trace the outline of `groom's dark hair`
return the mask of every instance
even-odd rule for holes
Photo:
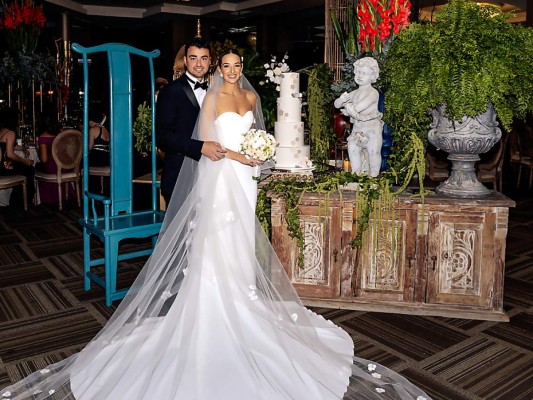
[[[188,50],[191,47],[196,47],[200,49],[204,48],[210,51],[211,51],[211,47],[207,40],[197,37],[195,37],[185,44],[185,56],[187,56]]]

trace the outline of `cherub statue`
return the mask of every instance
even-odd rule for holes
[[[376,82],[379,76],[379,67],[377,61],[370,57],[364,57],[354,62],[354,79],[359,87],[350,93],[344,92],[334,103],[335,107],[340,109],[343,114],[349,116],[352,124],[352,131],[348,138],[348,153],[351,165],[352,173],[369,175],[375,177],[380,173],[383,122],[381,118],[383,114],[378,111],[379,93],[371,84]]]

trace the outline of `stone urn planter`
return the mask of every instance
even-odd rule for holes
[[[439,106],[432,110],[433,121],[428,136],[428,141],[437,148],[449,153],[448,159],[452,162],[452,169],[450,177],[436,188],[437,193],[453,197],[468,198],[486,197],[492,192],[477,180],[475,172],[475,163],[480,160],[478,154],[487,152],[501,137],[501,131],[496,120],[496,114],[493,107],[490,103],[487,110],[475,117],[465,117],[460,121],[451,121],[445,117],[445,106]]]

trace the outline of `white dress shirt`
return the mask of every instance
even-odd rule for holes
[[[195,83],[197,81],[201,83],[204,81],[199,81],[196,77],[192,76],[187,70],[186,75],[189,79],[188,78],[188,82],[192,89],[200,107],[202,106],[203,100],[206,94],[206,90],[205,90],[201,88],[194,89]]]

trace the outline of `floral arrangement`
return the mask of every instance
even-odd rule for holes
[[[357,7],[357,15],[359,22],[359,35],[358,39],[361,45],[361,53],[365,52],[386,53],[394,36],[398,34],[402,28],[409,24],[409,17],[411,4],[409,0],[361,0]]]
[[[273,135],[270,134],[263,130],[253,128],[243,134],[244,138],[241,146],[240,153],[251,158],[256,158],[264,162],[275,158],[275,149],[278,144]]]
[[[267,80],[275,84],[276,84],[276,90],[279,91],[282,77],[283,77],[283,73],[290,72],[290,69],[286,61],[289,57],[287,53],[285,53],[281,61],[278,62],[276,56],[272,56],[270,64],[265,62],[264,67],[266,71],[265,77],[268,79]],[[259,84],[264,85],[264,80]]]
[[[41,30],[45,27],[46,19],[42,8],[35,5],[32,0],[23,0],[19,1],[15,1],[9,4],[3,4],[3,12],[0,18],[0,28],[6,32],[7,38],[7,42],[13,52],[31,53],[35,51],[39,34]]]

